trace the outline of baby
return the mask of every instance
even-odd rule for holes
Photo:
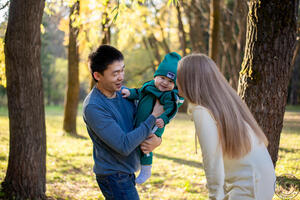
[[[155,134],[159,137],[161,137],[164,131],[164,127],[176,114],[178,110],[179,106],[181,106],[184,100],[183,98],[178,95],[178,91],[176,86],[177,68],[178,62],[181,58],[179,54],[173,52],[166,55],[163,60],[154,74],[154,79],[143,84],[142,88],[136,89],[122,89],[123,97],[134,100],[138,100],[138,104],[137,111],[135,119],[135,126],[138,127],[141,122],[145,121],[152,111],[157,98],[164,108],[164,113],[156,119],[156,125],[151,132]],[[136,183],[141,184],[145,182],[151,175],[152,161],[153,154],[143,154],[141,150],[141,163],[142,167],[139,175],[136,179]]]

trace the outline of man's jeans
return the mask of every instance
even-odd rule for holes
[[[139,197],[137,191],[135,187],[135,175],[133,174],[128,174],[120,172],[117,172],[119,173],[103,176],[105,175],[96,175],[96,177],[97,181],[102,193],[104,196],[106,200],[139,200]]]

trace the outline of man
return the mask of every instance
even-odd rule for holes
[[[121,90],[124,77],[124,58],[121,52],[112,46],[106,45],[101,45],[96,51],[89,56],[91,73],[96,82],[95,86],[86,98],[83,105],[83,117],[89,134],[93,143],[94,172],[99,186],[106,199],[115,199],[119,200],[126,199],[135,200],[139,198],[135,185],[135,177],[134,172],[138,170],[140,163],[140,155],[138,149],[140,144],[143,152],[148,153],[161,144],[161,139],[150,132],[155,123],[156,119],[163,111],[162,106],[157,103],[154,108],[152,114],[134,130],[134,117],[136,108],[134,103],[122,97]]]

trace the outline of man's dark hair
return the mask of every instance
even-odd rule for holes
[[[100,45],[97,50],[89,55],[90,68],[92,75],[93,79],[97,82],[93,75],[94,72],[98,72],[102,74],[103,76],[103,72],[107,69],[108,65],[109,65],[116,61],[120,61],[124,60],[123,54],[117,49],[112,46],[108,45]]]

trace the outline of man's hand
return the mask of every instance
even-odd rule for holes
[[[121,97],[125,98],[129,96],[130,96],[130,91],[129,90],[124,88],[124,89],[121,90],[121,92],[123,96]]]
[[[164,119],[158,118],[156,121],[156,126],[159,128],[163,128],[165,124],[163,120]]]
[[[147,154],[151,152],[157,147],[161,144],[162,140],[162,139],[154,134],[150,134],[147,139],[142,142],[141,145],[141,149],[145,155],[146,154]]]

